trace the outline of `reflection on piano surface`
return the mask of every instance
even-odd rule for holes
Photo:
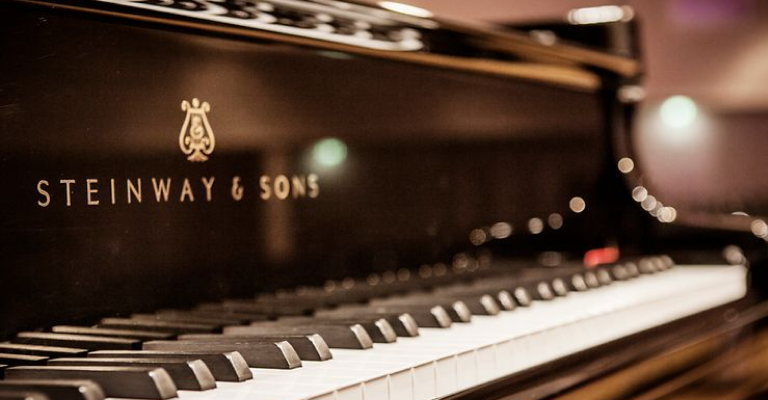
[[[659,202],[641,185],[630,138],[633,109],[642,96],[637,48],[629,41],[622,52],[554,41],[537,25],[514,31],[464,26],[340,1],[204,1],[85,0],[62,2],[0,1],[1,63],[0,72],[1,277],[0,398],[67,399],[139,398],[226,399],[378,399],[590,397],[627,398],[700,365],[733,344],[768,312],[746,275],[765,260],[765,242],[745,218],[690,213]],[[576,41],[572,27],[546,26],[548,32]],[[633,31],[634,24],[622,22],[596,29]]]

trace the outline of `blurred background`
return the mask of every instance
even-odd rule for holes
[[[586,0],[486,0],[460,1],[438,0],[408,0],[410,4],[428,9],[439,17],[462,21],[480,21],[504,24],[523,24],[535,21],[564,21],[571,9],[613,4],[631,7],[640,24],[645,73],[644,87],[647,95],[639,114],[635,138],[639,161],[645,172],[643,182],[665,203],[699,211],[746,212],[752,214],[768,214],[768,81],[768,0],[659,0],[606,2]]]

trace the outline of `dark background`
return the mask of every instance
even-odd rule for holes
[[[452,19],[498,23],[525,23],[538,20],[565,20],[566,13],[573,8],[614,4],[632,6],[641,25],[640,38],[645,68],[644,84],[647,96],[638,119],[635,140],[644,173],[643,182],[664,204],[682,208],[730,213],[738,211],[764,215],[768,213],[768,169],[768,60],[768,2],[760,0],[623,0],[611,1],[589,0],[524,0],[520,1],[480,0],[469,2],[438,0],[410,0],[409,4],[425,7],[437,15]],[[658,111],[662,102],[672,95],[687,95],[699,106],[699,117],[691,129],[674,130],[659,124]]]

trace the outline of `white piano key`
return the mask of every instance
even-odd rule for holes
[[[500,376],[499,373],[496,358],[496,344],[492,345],[484,346],[476,350],[477,364],[477,378],[479,382],[488,381],[492,380]]]
[[[322,392],[311,386],[302,386],[298,385],[288,386],[281,384],[262,382],[255,384],[250,380],[247,384],[221,385],[216,389],[206,392],[179,391],[179,398],[186,400],[249,400],[253,399],[266,400],[302,399],[319,395]],[[204,392],[205,396],[201,396]]]
[[[391,374],[390,373],[388,383],[389,399],[414,400],[414,368],[409,368],[409,369]]]
[[[495,345],[497,365],[497,375],[502,376],[507,375],[516,370],[520,370],[523,363],[527,356],[519,347],[525,347],[524,338],[515,341],[511,340],[504,341]]]
[[[340,389],[336,392],[337,400],[365,400],[363,388],[363,384],[354,384]]]
[[[369,380],[363,383],[364,397],[365,400],[390,400],[389,387],[389,375],[384,375],[380,377],[375,379]]]
[[[457,392],[457,368],[456,355],[446,357],[442,358],[435,361],[436,381],[436,393],[437,397],[444,396]]]
[[[311,398],[310,400],[337,400],[337,397],[335,392],[331,393],[329,393],[322,395],[316,396]]]
[[[434,362],[429,362],[413,367],[413,387],[414,399],[432,399],[437,397],[437,374],[436,367]]]
[[[456,355],[457,375],[456,386],[457,384],[457,390],[464,390],[472,387],[476,385],[480,382],[478,378],[477,355],[477,350],[473,350],[465,352]]]

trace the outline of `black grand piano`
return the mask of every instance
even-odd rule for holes
[[[760,324],[768,309],[759,293],[768,225],[752,217],[691,212],[654,197],[632,146],[633,112],[642,95],[642,65],[631,20],[581,27],[545,24],[508,28],[465,25],[338,0],[0,0],[0,352],[0,399],[416,399],[667,398],[729,365],[761,365]],[[747,397],[763,390],[763,384],[745,378],[728,387]]]

